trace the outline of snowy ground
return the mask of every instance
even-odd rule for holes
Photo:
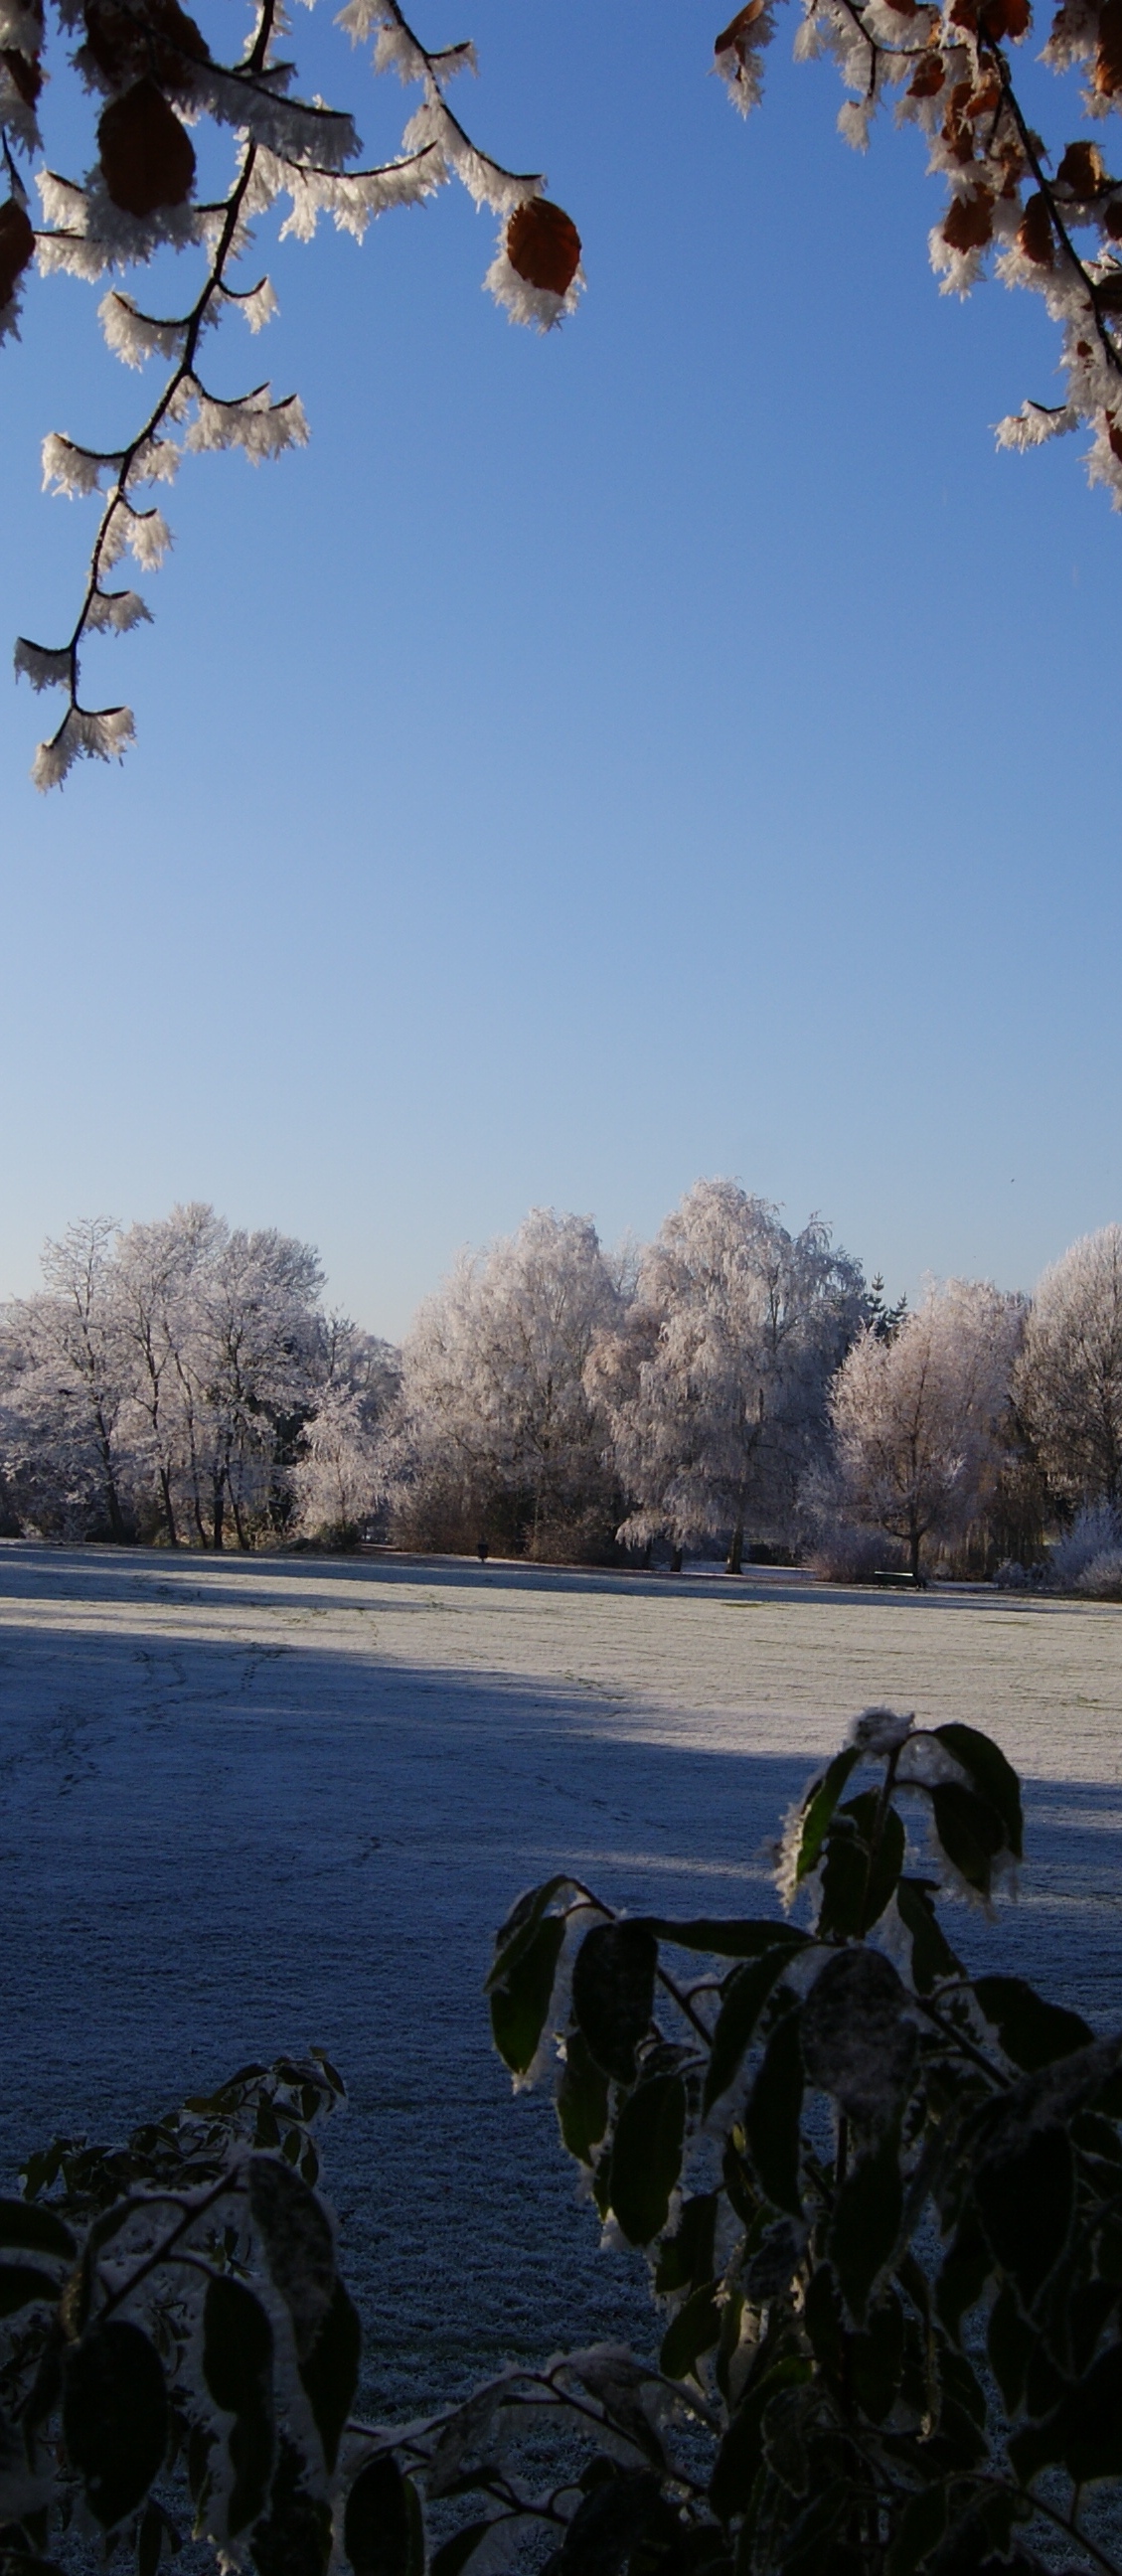
[[[631,1908],[764,1910],[771,1902],[762,1844],[814,1758],[834,1747],[851,1713],[873,1698],[989,1727],[1029,1780],[1030,1853],[1019,1907],[993,1932],[972,1918],[960,1929],[970,1955],[1024,1968],[1100,2021],[1122,2008],[1122,1609],[965,1595],[843,1595],[768,1575],[738,1584],[399,1561],[221,1560],[0,1544],[0,1704],[5,1764],[7,2082],[0,2105],[0,2165],[9,2179],[23,2151],[61,2129],[109,2135],[251,2058],[319,2041],[348,2075],[352,2107],[329,2141],[328,2177],[367,2331],[371,2400],[395,2412],[477,2376],[500,2359],[611,2331],[646,2334],[646,2298],[579,2207],[544,2104],[515,2102],[490,2050],[481,1988],[493,1931],[518,1889],[565,1865]]]

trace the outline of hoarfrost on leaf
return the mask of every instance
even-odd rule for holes
[[[519,274],[508,257],[504,237],[483,281],[483,287],[508,314],[513,323],[534,327],[542,334],[554,328],[575,311],[586,283],[583,267],[579,267],[564,297],[533,285]]]
[[[70,497],[90,495],[101,490],[101,476],[107,472],[116,477],[123,463],[123,452],[99,453],[82,448],[63,434],[51,432],[44,441],[42,451],[42,476],[44,490],[54,485],[56,491]]]
[[[127,633],[141,623],[151,622],[151,612],[139,594],[130,589],[108,594],[97,589],[92,595],[86,614],[86,624],[96,631],[111,633]]]
[[[273,404],[266,384],[247,396],[227,402],[211,397],[195,386],[196,414],[186,434],[186,446],[194,452],[220,451],[238,445],[254,465],[276,456],[292,445],[306,445],[310,431],[298,396],[292,396]]]
[[[42,647],[27,639],[19,638],[15,646],[14,663],[17,676],[26,677],[37,692],[55,686],[69,686],[72,672],[72,657],[68,648],[56,649]]]
[[[82,756],[101,760],[120,759],[136,737],[132,710],[123,706],[94,713],[71,706],[55,738],[39,746],[30,774],[34,784],[42,792],[62,783],[75,760]]]
[[[914,1713],[900,1714],[885,1706],[871,1706],[863,1711],[853,1722],[847,1739],[848,1743],[871,1755],[884,1755],[895,1751],[907,1741],[914,1725]]]

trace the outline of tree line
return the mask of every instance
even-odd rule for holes
[[[818,1218],[792,1234],[775,1207],[728,1180],[697,1182],[647,1245],[608,1253],[589,1219],[535,1209],[513,1236],[461,1256],[397,1350],[326,1307],[315,1249],[276,1232],[232,1229],[206,1205],[121,1231],[99,1218],[46,1247],[42,1290],[8,1305],[0,1319],[0,1509],[7,1532],[220,1548],[302,1541],[347,1545],[368,1531],[415,1550],[481,1550],[542,1560],[681,1562],[687,1550],[743,1561],[802,1557],[836,1580],[931,1566],[1028,1582],[1044,1563],[1092,1591],[1122,1588],[1122,1226],[1109,1226],[1075,1244],[1026,1297],[977,1280],[932,1284],[914,1311],[885,1297]]]

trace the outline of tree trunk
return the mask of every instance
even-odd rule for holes
[[[159,1478],[168,1542],[172,1548],[178,1547],[179,1542],[171,1491],[170,1476],[167,1468],[161,1467],[159,1471]]]
[[[231,1486],[231,1504],[235,1525],[239,1548],[242,1552],[247,1553],[251,1552],[249,1539],[245,1529],[238,1500]]]
[[[223,1552],[224,1477],[215,1477],[213,1489],[213,1516],[211,1545],[213,1552]]]
[[[726,1563],[726,1572],[731,1575],[740,1575],[742,1571],[744,1534],[743,1518],[739,1518],[733,1531]]]
[[[683,1566],[683,1550],[681,1546],[675,1545],[672,1550],[670,1570],[672,1574],[681,1574]]]
[[[920,1563],[921,1533],[913,1529],[910,1539],[910,1569],[912,1577],[914,1583],[918,1584],[920,1577]]]

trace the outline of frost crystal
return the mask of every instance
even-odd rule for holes
[[[272,458],[291,445],[306,445],[309,433],[300,399],[294,395],[278,403],[271,403],[267,384],[245,397],[228,402],[214,399],[195,386],[196,416],[186,434],[186,446],[195,452],[215,451],[240,446],[254,465]]]
[[[101,489],[100,478],[104,472],[119,473],[123,460],[123,454],[101,454],[81,448],[62,434],[50,432],[42,445],[43,488],[47,489],[53,484],[58,492],[65,493],[68,497],[87,496]]]
[[[907,1740],[914,1724],[914,1713],[900,1714],[885,1706],[867,1707],[853,1722],[846,1742],[871,1755],[884,1755],[893,1752]]]
[[[151,622],[151,613],[142,598],[136,592],[128,590],[107,594],[99,590],[92,595],[86,614],[86,624],[97,631],[120,633],[126,632],[143,622]]]
[[[72,672],[72,658],[69,649],[56,650],[42,647],[21,637],[15,645],[14,660],[16,675],[26,677],[37,692],[55,686],[69,686]]]
[[[178,361],[182,353],[186,329],[182,322],[163,322],[141,313],[129,296],[113,288],[102,299],[98,313],[107,346],[130,367],[140,368],[151,354],[157,354],[169,361]]]
[[[132,710],[123,706],[94,713],[71,707],[55,739],[39,746],[30,774],[35,785],[42,792],[62,783],[75,760],[84,756],[103,760],[120,759],[136,736]]]
[[[995,425],[995,439],[999,447],[1023,451],[1074,430],[1078,425],[1078,412],[1069,404],[1049,408],[1027,399],[1019,414],[1008,415]]]
[[[542,333],[549,331],[574,312],[586,283],[583,268],[579,267],[567,292],[563,297],[546,289],[534,287],[514,268],[506,253],[505,242],[501,245],[483,281],[483,286],[508,313],[513,322],[536,327]]]

